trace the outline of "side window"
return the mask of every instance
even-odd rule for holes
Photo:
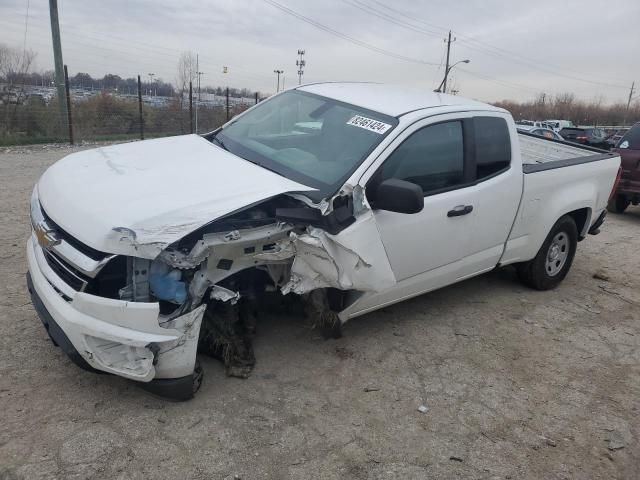
[[[421,187],[425,195],[438,190],[455,186],[464,183],[464,154],[462,121],[453,121],[429,126],[415,132],[402,143],[384,162],[379,172],[379,181],[394,178],[414,183]]]
[[[640,124],[636,124],[625,133],[618,144],[618,148],[627,149],[640,150]]]
[[[495,117],[474,117],[474,124],[476,156],[476,179],[481,180],[508,168],[511,161],[511,141],[507,123],[503,118]]]

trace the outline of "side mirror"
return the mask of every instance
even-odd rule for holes
[[[424,206],[424,194],[421,187],[413,183],[403,180],[391,178],[383,181],[376,187],[375,200],[372,206],[377,209],[407,214],[411,214],[421,212]]]

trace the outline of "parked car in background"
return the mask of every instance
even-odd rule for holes
[[[619,180],[610,199],[608,207],[609,211],[617,213],[623,213],[630,204],[637,205],[640,201],[640,121],[629,129],[620,140],[613,152],[618,153],[621,158],[621,168]]]
[[[547,125],[547,127],[552,129],[557,132],[564,128],[568,128],[574,126],[572,122],[568,120],[547,120],[543,122],[543,123]]]
[[[615,132],[606,139],[606,142],[609,148],[613,148],[617,145],[624,135],[629,129],[627,128],[623,128],[625,129],[620,129]]]
[[[538,121],[524,120],[519,120],[515,122],[517,127],[523,126],[526,127],[541,127],[542,123]]]
[[[528,127],[517,125],[517,131],[524,132],[550,139],[562,141],[565,140],[560,135],[551,129],[547,128],[539,127]]]
[[[576,143],[601,148],[607,148],[606,140],[606,136],[603,130],[595,127],[567,127],[562,129],[559,133],[565,140]]]

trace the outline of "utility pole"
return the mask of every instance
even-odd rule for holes
[[[197,93],[195,113],[195,132],[197,135],[198,129],[198,113],[200,98],[200,82],[201,76],[203,72],[199,72],[199,54],[197,54],[196,57],[196,64],[197,86]]]
[[[225,77],[226,88],[225,92],[226,98],[226,121],[228,121],[230,117],[229,95],[229,90],[227,76],[228,72],[228,68],[227,66],[223,66],[223,74]]]
[[[74,145],[73,132],[73,128],[71,107],[71,103],[69,89],[69,85],[67,65],[64,65],[64,72],[65,90],[66,96],[67,114],[67,118],[69,139],[70,145]]]
[[[279,91],[280,85],[280,75],[284,73],[284,70],[281,70],[277,69],[273,72],[277,74],[277,86],[276,93],[280,92]]]
[[[296,66],[298,67],[298,71],[297,71],[299,78],[299,85],[301,85],[301,80],[304,73],[304,68],[306,64],[306,61],[302,58],[305,54],[305,50],[298,50],[299,60],[296,61]]]
[[[142,140],[144,140],[144,123],[143,119],[142,98],[142,88],[140,75],[137,76],[138,86],[138,102],[139,116],[140,138]]]
[[[226,90],[226,120],[228,121],[230,118],[230,112],[229,93],[229,88],[227,85]]]
[[[60,119],[61,123],[66,116],[65,90],[63,62],[59,24],[57,0],[49,0],[50,14],[50,18],[55,68],[55,84],[57,88],[57,93]]]
[[[192,82],[190,79],[189,84],[189,109],[190,129],[190,133],[193,134],[193,101],[192,103],[193,97],[192,86]]]
[[[623,126],[626,126],[627,118],[630,107],[631,102],[633,98],[634,89],[635,85],[635,80],[632,84],[631,89],[629,95],[627,104],[623,121]]]
[[[447,87],[447,80],[450,68],[449,69],[450,55],[450,51],[452,40],[451,35],[451,31],[449,31],[448,35],[448,39],[446,40],[447,44],[446,62],[445,77],[444,75],[443,86],[443,93],[446,93]],[[454,37],[453,41],[455,42],[456,38]]]

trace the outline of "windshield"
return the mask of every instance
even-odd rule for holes
[[[306,192],[308,196],[317,201],[336,192],[350,175],[397,124],[396,118],[316,95],[294,90],[276,96],[260,104],[218,132],[211,140],[238,156],[300,183],[316,188],[319,192]]]

